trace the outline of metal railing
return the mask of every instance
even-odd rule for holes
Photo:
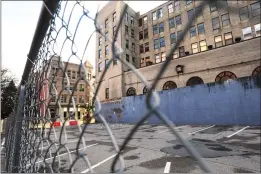
[[[65,64],[60,58],[69,61],[73,58],[77,60],[79,65],[79,71],[82,70],[87,73],[86,69],[84,65],[84,60],[90,39],[95,32],[105,37],[97,20],[98,14],[97,12],[95,18],[91,17],[90,12],[86,8],[89,2],[71,1],[44,0],[42,9],[23,74],[19,89],[19,95],[17,105],[13,114],[7,119],[5,153],[6,151],[6,172],[23,172],[27,173],[38,172],[50,173],[60,172],[60,159],[59,154],[62,149],[68,151],[69,160],[70,164],[68,172],[75,172],[75,165],[80,159],[84,161],[87,169],[93,173],[92,166],[89,159],[88,154],[85,153],[86,149],[84,134],[89,124],[85,124],[82,128],[79,124],[78,127],[80,132],[76,149],[76,158],[72,158],[72,152],[68,149],[67,144],[66,122],[71,118],[74,118],[76,110],[76,102],[73,97],[75,91],[66,90],[70,95],[70,100],[69,104],[73,106],[74,111],[70,116],[65,118],[60,115],[51,118],[50,109],[50,99],[54,97],[56,102],[55,108],[61,109],[60,99],[63,90],[59,92],[55,82],[55,75],[52,79],[49,75],[52,68],[53,68],[52,59],[58,56],[58,70],[54,73],[62,72],[64,78],[68,85],[70,85],[70,79],[67,73],[68,64]],[[146,79],[132,64],[121,58],[120,54],[124,52],[122,48],[118,47],[119,52],[115,53],[116,39],[118,34],[128,6],[124,6],[114,37],[109,42],[111,43],[113,56],[108,62],[107,67],[111,64],[115,58],[133,71],[142,82],[147,86],[146,103],[147,113],[140,118],[129,133],[120,147],[117,142],[108,123],[100,113],[101,105],[97,96],[101,86],[101,82],[107,71],[106,69],[102,72],[101,79],[95,89],[90,89],[94,94],[92,106],[96,106],[95,108],[94,117],[99,118],[106,129],[109,135],[117,154],[113,161],[111,168],[111,172],[123,172],[125,167],[122,153],[128,143],[137,130],[149,117],[156,116],[164,123],[184,146],[189,153],[198,163],[203,171],[208,172],[212,172],[202,159],[200,155],[189,142],[185,139],[174,129],[175,125],[162,113],[158,111],[160,100],[156,91],[153,90],[164,72],[167,69],[174,51],[178,48],[183,37],[189,30],[190,25],[197,17],[203,7],[208,5],[208,1],[202,1],[200,8],[195,13],[193,19],[190,19],[184,27],[182,35],[172,47],[166,57],[166,61],[162,63],[160,70],[151,86]],[[79,27],[85,19],[93,22],[95,26],[95,30],[87,40],[81,52],[75,49],[77,45],[76,36]],[[80,80],[84,79],[85,84],[91,87],[90,82],[84,74],[79,76],[76,80],[75,86],[77,86]],[[62,125],[59,135],[52,123],[56,120],[62,121]],[[118,160],[121,167],[116,171],[115,166]],[[76,21],[72,19],[76,13]],[[47,124],[52,125],[47,130]],[[67,56],[62,53],[70,52]],[[220,3],[218,8],[223,8]],[[80,13],[77,16],[77,8]],[[67,43],[70,45],[65,49]],[[54,137],[50,135],[54,132]],[[75,28],[72,28],[73,23]],[[235,9],[231,8],[230,11]],[[81,144],[82,148],[79,148]]]

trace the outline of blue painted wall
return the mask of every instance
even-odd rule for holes
[[[240,78],[234,81],[231,81],[225,84],[216,84],[214,83],[199,85],[192,87],[179,88],[172,90],[158,92],[161,100],[159,110],[167,116],[172,121],[177,125],[260,125],[260,80],[253,79],[249,76],[244,78]],[[122,100],[117,102],[103,103],[101,110],[102,115],[106,118],[108,122],[129,123],[136,123],[147,111],[145,103],[145,96],[142,95],[122,98]],[[149,118],[147,123],[156,124],[160,124],[161,122],[155,115]]]

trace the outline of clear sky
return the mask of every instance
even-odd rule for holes
[[[20,81],[23,72],[27,57],[32,41],[42,5],[42,1],[2,1],[2,68],[8,68],[16,78]],[[78,30],[75,38],[77,49],[82,54],[87,40],[90,35],[95,29],[92,21],[86,18],[82,20]],[[136,11],[142,14],[166,2],[167,1],[124,1],[132,8]],[[94,18],[97,8],[101,9],[109,1],[85,1],[84,5],[90,12],[90,16]],[[88,60],[94,67],[95,63],[95,34],[91,39],[85,55],[83,60]],[[72,26],[75,28],[68,28],[74,33],[76,25],[82,13],[82,9],[78,8],[74,12],[72,16]],[[57,39],[57,53],[65,38],[65,33],[61,33]],[[63,50],[68,50],[62,52],[67,55],[62,55],[62,57],[69,57],[71,53],[70,48],[71,44],[67,44]],[[70,12],[75,2],[73,0],[67,8],[67,12],[69,12]],[[77,63],[79,61],[75,58],[68,61]],[[67,15],[68,18],[69,13]]]

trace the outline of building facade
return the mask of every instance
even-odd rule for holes
[[[156,87],[157,91],[171,89],[212,82],[222,83],[227,80],[241,77],[261,74],[260,59],[260,1],[212,1],[212,3],[203,7],[195,21],[189,26],[189,30],[185,33],[179,46],[172,55],[168,55],[170,50],[184,31],[184,28],[188,21],[195,16],[195,12],[199,7],[200,1],[189,0],[185,1],[169,1],[157,7],[146,13],[141,15],[133,10],[129,6],[124,18],[117,39],[117,44],[121,46],[124,52],[119,56],[134,65],[147,80],[152,83],[159,72],[161,66],[167,57],[172,59]],[[98,83],[105,68],[108,69],[102,81],[98,96],[101,101],[115,100],[125,96],[145,94],[147,89],[136,74],[123,65],[118,61],[114,61],[110,66],[106,66],[108,60],[112,58],[111,45],[107,39],[97,34],[96,57],[96,83]],[[98,14],[98,23],[103,24],[102,32],[106,33],[106,37],[112,39],[118,22],[123,10],[124,2],[112,1],[107,4]]]
[[[83,64],[85,69],[85,70],[78,64],[67,62],[63,62],[64,66],[67,66],[66,70],[69,80],[70,84],[68,84],[67,78],[66,78],[62,69],[64,69],[58,57],[53,57],[47,62],[51,64],[48,67],[48,72],[45,85],[42,86],[41,98],[46,100],[48,104],[48,108],[50,109],[50,116],[53,117],[56,115],[59,115],[65,118],[70,116],[71,112],[75,111],[73,107],[73,103],[70,96],[73,96],[75,103],[76,108],[75,117],[78,120],[82,121],[85,114],[86,114],[87,110],[86,110],[91,100],[91,96],[90,85],[87,84],[84,79],[85,75],[87,80],[93,82],[93,68],[91,64],[87,61]],[[57,100],[60,95],[59,99],[61,107],[59,107]],[[43,107],[42,112],[45,113],[44,109]],[[53,86],[49,84],[55,85]]]

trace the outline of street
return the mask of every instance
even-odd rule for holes
[[[221,173],[228,172],[241,173],[260,172],[260,127],[248,127],[244,126],[240,127],[227,127],[211,125],[207,126],[196,126],[182,125],[176,127],[180,134],[189,141],[202,156],[206,163],[213,172]],[[175,138],[165,126],[161,125],[142,125],[123,151],[123,155],[125,163],[125,172],[144,173],[203,173],[196,160],[190,157],[183,145]],[[104,126],[100,124],[89,125],[84,134],[86,146],[85,153],[90,161],[93,171],[98,172],[109,172],[113,160],[116,155],[116,152],[112,142]],[[67,126],[66,131],[68,152],[65,148],[61,148],[58,155],[55,160],[57,165],[60,157],[61,163],[60,172],[66,172],[76,157],[76,148],[80,133],[77,126]],[[112,124],[110,126],[118,144],[121,145],[131,129],[134,125],[122,124]],[[86,173],[90,172],[88,166],[84,160],[80,159],[74,164],[74,172]],[[52,145],[52,155],[45,159],[48,163],[52,163],[53,157],[56,150]],[[56,128],[55,132],[57,137],[61,128]],[[51,140],[56,136],[52,131]],[[81,142],[79,150],[83,150],[83,146]],[[42,164],[41,159],[35,165]],[[66,141],[63,133],[62,142]],[[117,162],[116,169],[119,165]],[[46,142],[44,146],[48,146]]]

